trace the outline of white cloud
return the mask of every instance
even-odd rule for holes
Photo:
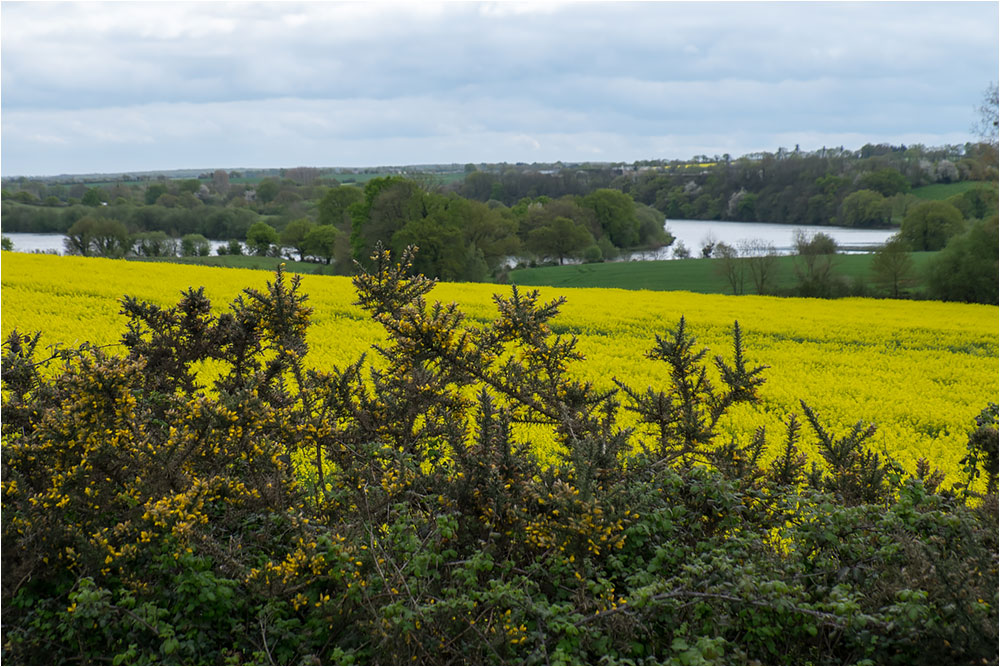
[[[327,165],[326,154],[357,156],[357,164],[433,161],[412,155],[417,149],[476,162],[495,154],[507,162],[564,149],[546,160],[598,155],[611,160],[776,148],[769,143],[798,132],[804,147],[811,137],[855,137],[887,142],[901,136],[966,138],[982,91],[998,71],[996,3],[552,3],[128,3],[4,3],[0,29],[3,87],[3,174],[32,169],[65,171],[57,165],[87,154],[101,160],[102,146],[138,147],[128,159],[151,169],[186,150],[186,164],[230,164],[240,155],[281,162],[287,154]]]

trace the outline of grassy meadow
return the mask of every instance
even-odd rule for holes
[[[949,483],[958,480],[967,433],[974,418],[998,393],[997,307],[951,303],[849,299],[836,301],[643,290],[639,283],[634,290],[580,288],[565,286],[540,288],[546,300],[564,295],[567,301],[552,326],[557,333],[577,335],[586,358],[575,370],[582,377],[609,389],[615,376],[637,389],[662,385],[666,366],[643,357],[655,340],[684,316],[690,331],[715,355],[729,356],[732,323],[739,320],[750,362],[770,365],[760,406],[736,408],[723,426],[734,437],[745,440],[758,426],[765,426],[773,441],[779,439],[783,421],[791,412],[801,414],[801,398],[838,432],[846,432],[859,419],[880,426],[873,443],[912,471],[918,458],[926,457],[948,474]],[[262,288],[271,275],[263,271],[86,258],[6,253],[2,254],[2,332],[5,337],[13,329],[42,332],[42,345],[115,344],[126,328],[117,301],[126,294],[166,306],[175,304],[186,288],[203,286],[218,313],[246,287]],[[318,368],[347,364],[384,338],[380,328],[353,305],[354,293],[349,278],[307,275],[301,280],[313,311],[307,363]],[[459,304],[473,322],[493,319],[492,293],[508,293],[509,286],[446,283],[437,285],[430,298]],[[707,263],[700,260],[636,264],[685,268]],[[802,448],[815,456],[815,446],[807,441]],[[631,265],[592,265],[596,269]]]
[[[601,263],[538,267],[513,270],[509,275],[511,282],[523,285],[548,285],[558,287],[572,287],[617,288],[639,290],[681,290],[709,294],[732,294],[731,286],[721,272],[721,262],[715,259],[691,258],[692,259]],[[835,262],[835,271],[851,284],[870,284],[873,279],[871,268],[872,254],[837,255]],[[799,260],[791,255],[777,258],[776,287],[779,291],[791,291],[797,283],[795,264]],[[930,252],[911,253],[914,264],[914,273],[918,281],[912,288],[919,290],[923,287],[919,278],[923,273],[923,268],[936,253]],[[745,286],[748,293],[754,290],[748,275]]]
[[[912,189],[909,193],[919,198],[926,200],[944,200],[955,195],[961,194],[967,191],[986,186],[985,182],[977,181],[960,181],[952,183],[937,183]]]

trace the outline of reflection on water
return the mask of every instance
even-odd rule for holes
[[[833,238],[844,252],[869,252],[881,245],[898,230],[894,229],[861,229],[827,226],[791,225],[771,223],[756,223],[688,220],[675,220],[667,219],[664,227],[676,238],[672,246],[650,251],[631,253],[627,260],[672,259],[675,246],[681,243],[689,250],[691,257],[700,257],[702,249],[706,244],[722,242],[735,247],[745,241],[760,241],[773,245],[779,254],[790,254],[794,247],[794,235],[796,230],[802,230],[808,236],[821,232]]]

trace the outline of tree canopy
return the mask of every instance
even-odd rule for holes
[[[913,207],[906,215],[901,225],[900,236],[909,243],[911,248],[916,251],[932,251],[942,249],[950,238],[961,231],[963,220],[961,212],[949,203],[938,201],[928,201]]]

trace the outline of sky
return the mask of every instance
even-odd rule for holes
[[[945,145],[975,140],[976,109],[998,72],[998,2],[783,2],[435,3],[3,2],[0,6],[0,173],[5,177],[201,168],[350,167],[481,162],[627,162],[793,149],[859,148],[866,143]]]

